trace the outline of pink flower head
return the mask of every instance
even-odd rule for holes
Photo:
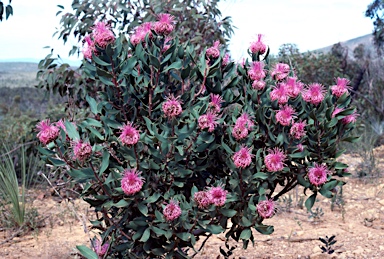
[[[56,126],[60,129],[64,130],[66,134],[67,132],[63,119],[60,119],[56,124]]]
[[[151,31],[152,27],[153,26],[151,22],[146,22],[137,27],[135,31],[135,33],[131,36],[131,40],[130,38],[132,44],[135,45],[139,44],[140,42],[144,42],[147,35],[149,35],[149,38],[152,38],[153,36]]]
[[[119,138],[122,143],[126,145],[133,145],[137,143],[139,141],[140,137],[139,131],[134,127],[132,122],[125,124],[120,128],[121,132]]]
[[[220,45],[220,41],[215,41],[213,46],[207,49],[206,54],[207,57],[218,58],[220,55],[220,51],[219,47]]]
[[[339,113],[345,110],[342,108],[336,107],[332,113],[332,118],[333,118]]]
[[[251,43],[250,49],[251,53],[258,54],[256,53],[263,54],[266,52],[267,46],[263,43],[262,38],[263,35],[262,34],[258,34],[258,40],[254,42]]]
[[[95,55],[97,54],[96,51],[95,45],[93,41],[92,40],[90,35],[86,35],[84,39],[85,43],[82,52],[84,56],[84,58],[88,59],[92,59],[92,53],[95,53]]]
[[[347,85],[351,82],[345,78],[339,78],[338,76],[337,80],[337,84],[332,86],[331,87],[332,94],[339,98],[340,97],[345,93],[348,93],[351,87]]]
[[[295,81],[298,79],[294,77],[288,77],[286,81],[285,86],[288,92],[289,96],[294,98],[298,96],[301,92],[303,88],[304,84],[299,81]]]
[[[170,15],[171,14],[161,13],[163,14],[158,14],[158,21],[154,23],[153,28],[154,26],[154,29],[157,34],[166,35],[170,34],[174,29],[174,16]]]
[[[209,108],[213,110],[213,112],[218,113],[220,112],[221,108],[221,104],[223,101],[222,97],[220,95],[216,95],[212,93],[210,95],[211,102],[208,105]]]
[[[232,131],[232,134],[235,139],[239,140],[243,139],[247,137],[249,133],[248,128],[243,126],[235,125]]]
[[[212,112],[208,112],[205,114],[200,116],[198,120],[198,124],[200,129],[204,129],[207,128],[208,130],[208,132],[213,132],[218,122],[216,121],[218,118],[217,114]]]
[[[259,215],[264,219],[269,218],[273,216],[275,212],[275,202],[271,199],[267,200],[264,200],[259,202],[257,206],[257,210]]]
[[[275,117],[276,117],[276,119],[281,125],[286,126],[290,125],[292,123],[293,119],[295,116],[295,111],[291,106],[287,105],[286,105],[279,110],[278,110]]]
[[[301,144],[299,144],[298,143],[297,148],[300,152],[303,152],[304,150],[304,146]]]
[[[314,163],[314,166],[308,170],[308,176],[310,183],[316,186],[322,185],[323,184],[327,181],[327,177],[330,172],[329,171],[326,166],[327,165],[319,165],[316,163]]]
[[[259,81],[254,81],[252,84],[252,88],[256,90],[262,90],[264,89],[266,85],[265,81],[261,80],[257,80]]]
[[[279,83],[273,88],[273,89],[270,93],[270,99],[273,101],[278,100],[278,103],[281,104],[285,104],[287,103],[290,96],[290,92],[286,85],[287,84]]]
[[[226,53],[223,58],[222,63],[222,65],[223,67],[228,65],[230,61],[230,54],[228,53]]]
[[[74,159],[77,159],[78,161],[83,162],[87,159],[89,158],[92,153],[92,147],[88,142],[84,142],[81,140],[77,140],[73,142],[72,143]]]
[[[51,120],[47,119],[40,122],[36,125],[36,131],[38,131],[37,137],[39,138],[40,142],[41,142],[45,145],[46,145],[57,138],[59,134],[59,128],[50,123],[50,121]]]
[[[252,160],[253,154],[251,154],[252,148],[244,147],[243,147],[232,156],[233,160],[236,167],[241,168],[245,168],[251,164]]]
[[[317,105],[321,103],[325,97],[326,90],[325,90],[324,86],[318,83],[311,83],[313,84],[309,84],[302,94],[304,101]]]
[[[264,158],[264,162],[268,171],[271,172],[277,172],[283,170],[284,166],[284,161],[286,157],[286,156],[279,148],[275,147],[274,149],[269,149],[269,154]]]
[[[123,173],[124,175],[121,181],[121,187],[124,193],[128,195],[132,195],[140,191],[142,188],[144,181],[142,177],[140,176],[141,172],[139,170],[137,173],[136,169],[126,169]]]
[[[179,203],[174,200],[171,200],[169,204],[164,208],[163,213],[164,217],[169,221],[172,221],[176,219],[180,216],[182,212],[181,209],[178,204]]]
[[[236,120],[235,125],[239,127],[243,127],[248,129],[249,131],[254,125],[254,124],[251,119],[251,117],[246,113],[244,113]]]
[[[107,45],[115,40],[115,37],[113,33],[107,24],[103,22],[97,22],[93,29],[93,35],[95,43],[102,48],[105,48]]]
[[[101,257],[106,254],[106,251],[107,253],[109,247],[109,243],[106,242],[103,246],[102,243],[98,238],[97,238],[92,241],[92,242],[94,249],[97,255]]]
[[[358,115],[356,112],[355,110],[355,112],[349,115],[348,115],[341,120],[343,124],[346,124],[355,123],[357,119]]]
[[[271,74],[271,76],[277,80],[281,80],[287,77],[290,71],[290,68],[288,64],[282,63],[279,63],[275,64],[274,68]]]
[[[293,123],[293,124],[290,130],[290,135],[294,137],[293,138],[297,139],[301,139],[305,134],[306,133],[305,130],[306,122],[304,121],[298,121],[300,122]]]
[[[199,191],[194,194],[194,199],[197,204],[199,208],[206,208],[210,205],[212,204],[212,200],[211,195],[208,191]]]
[[[254,63],[253,61],[248,71],[248,76],[249,76],[251,80],[258,81],[263,79],[266,77],[266,73],[264,69],[264,63],[260,61],[255,61]]]
[[[225,190],[220,186],[216,187],[211,187],[208,191],[209,194],[211,199],[211,203],[212,203],[216,206],[222,206],[225,204],[226,200],[226,196],[228,192]]]
[[[181,114],[182,113],[182,109],[181,102],[176,99],[173,95],[170,95],[167,99],[162,105],[162,109],[166,117],[171,118],[173,118]]]

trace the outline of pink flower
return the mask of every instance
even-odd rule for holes
[[[228,65],[230,61],[230,54],[228,53],[226,53],[223,58],[222,63],[222,65],[223,67]]]
[[[266,51],[267,46],[262,42],[262,34],[258,34],[258,40],[256,41],[251,43],[250,49],[251,53],[257,54],[257,53],[261,54],[261,55],[265,53]]]
[[[355,123],[357,119],[358,115],[356,112],[355,110],[355,112],[351,114],[346,116],[341,120],[343,124],[346,124]]]
[[[342,108],[340,108],[336,107],[332,113],[332,118],[333,118],[339,113],[345,110]]]
[[[106,254],[106,251],[107,253],[109,247],[109,243],[106,242],[103,246],[101,242],[98,238],[97,238],[92,241],[92,242],[94,249],[97,255],[101,257]]]
[[[83,162],[89,158],[92,153],[92,147],[88,142],[84,142],[81,140],[77,140],[73,142],[72,143],[74,158],[81,162]]]
[[[212,204],[212,200],[211,195],[209,192],[203,191],[199,191],[194,194],[194,199],[197,204],[199,208],[206,208],[210,205]]]
[[[219,113],[221,109],[221,104],[223,101],[222,97],[220,95],[216,95],[212,93],[210,95],[211,102],[208,104],[208,108],[212,109],[214,113]]]
[[[297,148],[300,152],[303,152],[304,150],[304,146],[301,144],[299,144],[298,143]]]
[[[170,95],[167,99],[162,105],[162,109],[166,117],[171,118],[173,118],[181,114],[182,112],[181,102],[176,99],[173,95]]]
[[[347,85],[351,82],[345,78],[339,78],[338,76],[337,80],[337,84],[332,86],[331,87],[332,94],[339,98],[340,97],[346,92],[347,94],[351,87]]]
[[[327,177],[330,172],[329,171],[326,166],[327,165],[319,165],[316,163],[314,163],[314,167],[308,169],[308,176],[310,183],[316,186],[322,185],[323,184],[327,181]]]
[[[209,195],[211,199],[211,203],[212,203],[217,206],[222,206],[225,204],[226,200],[226,196],[228,192],[225,190],[220,186],[216,187],[211,187],[208,191]]]
[[[45,145],[46,145],[57,138],[59,134],[59,128],[50,123],[50,121],[51,120],[47,119],[40,122],[36,125],[36,131],[38,131],[37,137],[39,138],[40,142],[41,142]]]
[[[252,88],[256,90],[263,90],[265,88],[266,84],[263,80],[257,80],[259,81],[254,81],[252,84]]]
[[[298,79],[294,77],[288,77],[285,83],[285,88],[287,89],[289,96],[294,98],[298,96],[301,92],[304,84],[299,81],[295,81]]]
[[[264,158],[264,162],[268,171],[271,172],[277,172],[283,170],[284,166],[284,161],[286,157],[286,156],[279,148],[275,147],[274,149],[269,149],[269,154]]]
[[[134,127],[132,122],[125,124],[120,128],[121,132],[119,138],[122,143],[126,145],[133,145],[137,143],[139,141],[140,137],[139,131]]]
[[[275,212],[275,202],[271,199],[267,200],[264,200],[259,202],[257,206],[257,210],[259,215],[264,219],[269,218],[273,216]]]
[[[208,128],[208,132],[213,132],[215,128],[218,123],[216,120],[218,119],[218,115],[217,117],[216,113],[211,112],[208,112],[205,114],[200,116],[198,120],[198,124],[200,129],[203,129]]]
[[[290,71],[290,66],[284,63],[278,63],[276,64],[275,64],[274,68],[271,74],[271,76],[275,78],[277,80],[281,80],[287,77]]]
[[[251,66],[248,71],[248,76],[249,76],[251,80],[258,81],[263,79],[266,77],[266,73],[264,69],[264,63],[259,61],[254,61],[256,62],[252,62]]]
[[[306,133],[305,130],[306,122],[304,121],[298,121],[300,122],[293,123],[293,124],[290,130],[290,135],[294,137],[293,138],[297,139],[301,139],[305,134]]]
[[[132,195],[140,191],[142,188],[144,181],[142,177],[140,176],[141,172],[140,171],[136,172],[136,169],[126,169],[123,173],[124,175],[121,181],[121,187],[124,193],[128,195]]]
[[[84,39],[85,43],[82,52],[84,56],[84,58],[88,59],[92,59],[92,53],[95,53],[95,55],[97,54],[96,51],[95,43],[92,40],[90,35],[86,35]]]
[[[252,148],[244,147],[243,147],[232,156],[233,160],[236,167],[241,168],[245,168],[251,164],[252,160],[253,154],[251,154]]]
[[[286,105],[279,110],[278,110],[275,117],[276,117],[276,119],[281,125],[286,126],[290,125],[292,123],[293,119],[295,116],[295,111],[291,106],[287,105]]]
[[[163,14],[158,14],[158,21],[154,23],[153,27],[154,27],[155,32],[158,34],[167,35],[171,33],[174,29],[174,16],[170,15],[171,14],[161,13]]]
[[[113,33],[107,25],[106,23],[102,22],[98,22],[93,29],[93,35],[95,43],[102,48],[105,48],[107,45],[115,40],[115,37]]]
[[[251,117],[246,113],[244,113],[236,120],[235,125],[240,127],[244,127],[248,129],[249,131],[254,125],[253,121],[252,123]]]
[[[220,55],[220,51],[219,47],[220,45],[220,41],[215,41],[213,46],[207,49],[206,54],[207,57],[218,58]]]
[[[281,104],[285,104],[287,103],[290,96],[290,92],[288,88],[287,89],[286,84],[280,83],[278,83],[273,89],[270,93],[270,97],[272,101],[278,100],[278,103]]]
[[[326,91],[322,85],[318,83],[311,83],[313,84],[309,84],[302,94],[302,96],[304,100],[305,101],[313,104],[316,105],[320,104],[323,100],[325,96]]]
[[[164,208],[163,213],[164,217],[169,221],[172,221],[176,219],[180,216],[182,212],[181,209],[178,204],[179,203],[174,200],[171,200],[169,204]]]
[[[235,125],[232,131],[232,134],[235,139],[240,140],[247,137],[249,132],[247,127]]]
[[[145,22],[138,27],[136,28],[135,32],[131,37],[130,39],[132,44],[135,45],[145,41],[146,36],[149,35],[149,39],[153,37],[151,30],[153,25],[149,22]]]

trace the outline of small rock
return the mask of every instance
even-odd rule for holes
[[[384,250],[384,246],[379,246],[380,251],[383,251]]]
[[[315,246],[312,251],[314,254],[319,253],[323,252],[322,251],[320,247],[319,246]]]

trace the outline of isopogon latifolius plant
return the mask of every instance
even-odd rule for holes
[[[356,141],[356,137],[349,136],[357,116],[354,108],[350,107],[349,81],[338,77],[334,85],[327,87],[317,83],[305,85],[296,78],[292,69],[286,63],[270,64],[268,60],[268,48],[259,37],[249,48],[250,59],[236,65],[216,42],[202,53],[195,53],[194,47],[188,44],[179,44],[178,39],[172,36],[175,18],[167,14],[159,14],[157,23],[143,23],[131,36],[122,35],[116,36],[104,22],[95,25],[92,33],[85,38],[83,71],[89,81],[102,81],[104,89],[91,97],[87,94],[86,101],[90,108],[89,116],[81,121],[62,120],[56,123],[45,120],[37,125],[37,136],[43,145],[38,149],[49,164],[64,168],[74,180],[83,184],[82,198],[96,210],[97,220],[91,221],[93,228],[99,230],[100,237],[93,240],[92,249],[82,246],[77,248],[89,258],[184,258],[196,255],[209,237],[224,232],[227,239],[241,240],[245,249],[254,239],[253,229],[263,234],[272,234],[273,226],[264,225],[263,220],[274,216],[275,200],[298,185],[304,186],[309,196],[304,205],[310,210],[319,194],[331,198],[333,188],[344,183],[333,178],[347,176],[347,165],[335,160],[344,152],[337,147],[341,141]]]

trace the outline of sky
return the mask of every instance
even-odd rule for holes
[[[373,29],[372,20],[364,16],[366,8],[374,0],[244,0],[221,0],[220,7],[223,17],[232,16],[233,25],[237,27],[229,45],[233,60],[240,60],[247,56],[246,52],[251,42],[257,39],[257,34],[264,34],[265,43],[270,47],[272,54],[277,54],[280,46],[286,43],[296,44],[300,51],[314,50],[371,33]],[[52,36],[59,24],[60,18],[55,15],[59,9],[57,5],[64,5],[68,11],[73,0],[13,0],[12,5],[15,15],[0,23],[0,60],[15,59],[31,59],[40,60],[50,53],[50,49],[54,48],[54,53],[71,60],[81,60],[76,57],[68,57],[68,53],[75,41],[70,41],[64,46],[62,41]],[[51,48],[43,48],[50,45]]]

